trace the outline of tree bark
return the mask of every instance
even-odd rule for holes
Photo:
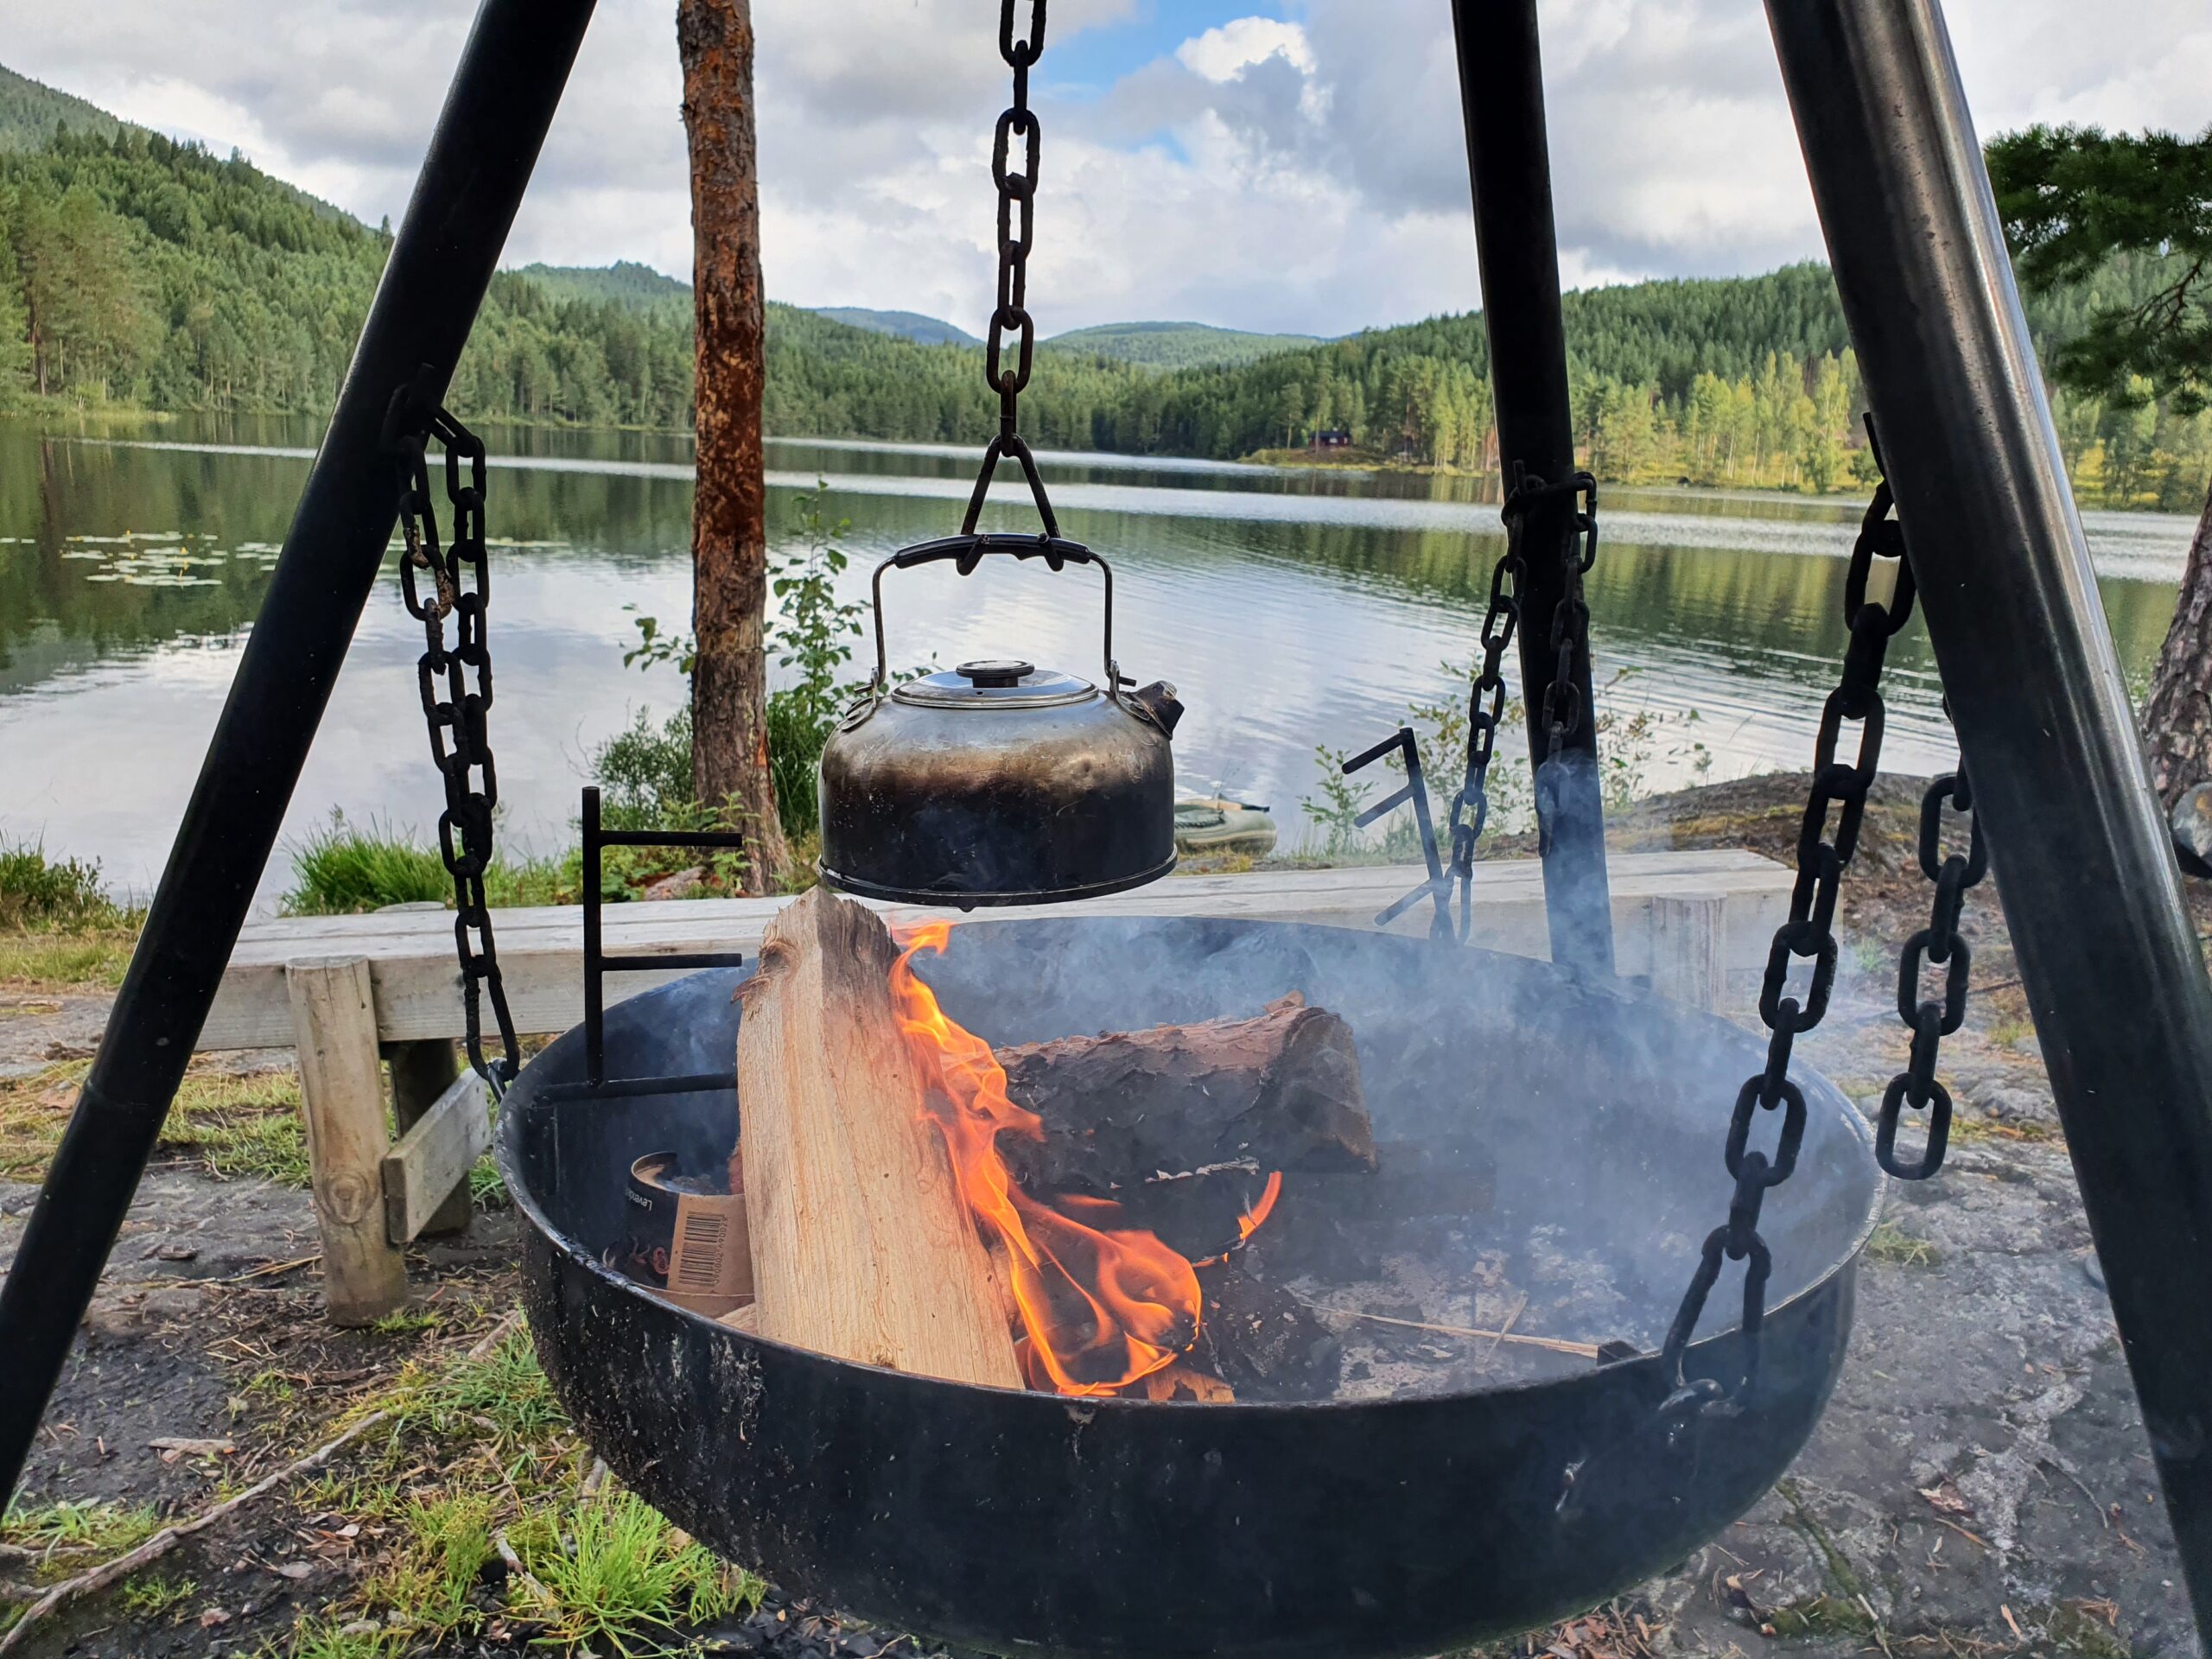
[[[677,36],[684,79],[683,117],[689,139],[695,240],[696,491],[693,522],[695,666],[692,684],[695,785],[701,803],[732,808],[750,842],[748,890],[765,893],[789,863],[769,763],[763,622],[766,590],[766,492],[762,440],[765,318],[761,271],[750,0],[677,0]]]
[[[2212,779],[2212,492],[2209,493],[2191,543],[2173,620],[2162,647],[2142,717],[2145,747],[2155,785],[2169,810],[2191,787]]]

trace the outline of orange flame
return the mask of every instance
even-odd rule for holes
[[[906,949],[891,971],[891,991],[899,1025],[917,1059],[941,1084],[931,1092],[928,1112],[945,1139],[961,1195],[973,1215],[1003,1249],[1026,1339],[1021,1345],[1022,1368],[1033,1384],[1071,1395],[1110,1395],[1172,1364],[1198,1338],[1203,1300],[1192,1264],[1150,1232],[1120,1225],[1121,1206],[1109,1200],[1061,1194],[1052,1208],[1028,1196],[1013,1179],[995,1146],[1001,1132],[1042,1140],[1042,1122],[1008,1098],[1006,1076],[988,1043],[950,1020],[911,966],[918,951],[944,952],[950,924],[935,921],[899,933]],[[1245,1238],[1265,1219],[1281,1189],[1278,1173],[1239,1225]]]
[[[1260,1198],[1238,1221],[1240,1242],[1249,1240],[1268,1217],[1280,1197],[1282,1183],[1281,1171],[1271,1173]]]

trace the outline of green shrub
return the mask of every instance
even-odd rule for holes
[[[102,890],[98,865],[73,859],[49,860],[38,842],[0,842],[0,925],[16,927],[33,925],[114,925],[122,920],[121,912]]]
[[[637,710],[631,726],[601,745],[591,755],[590,772],[601,793],[601,822],[609,828],[636,829],[666,826],[695,810],[691,715],[685,707],[656,727],[648,710]]]
[[[811,836],[818,823],[818,766],[823,751],[842,709],[860,694],[862,683],[845,678],[864,608],[838,600],[836,582],[850,563],[841,543],[850,521],[828,519],[826,482],[815,488],[795,498],[794,523],[802,545],[772,562],[768,581],[782,614],[769,620],[765,643],[779,666],[798,671],[795,683],[770,694],[766,706],[771,772],[781,823],[787,836],[798,840]],[[595,752],[591,766],[603,789],[602,812],[610,825],[690,827],[685,809],[698,810],[692,779],[692,732],[689,711],[681,711],[657,729],[641,711],[632,726]],[[689,677],[696,659],[696,641],[686,634],[664,632],[653,615],[634,614],[641,641],[625,653],[625,665],[671,664]]]

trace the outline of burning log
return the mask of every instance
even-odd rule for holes
[[[1343,1020],[1292,995],[1253,1018],[1169,1026],[999,1049],[1011,1100],[1042,1120],[1042,1140],[1007,1136],[1000,1147],[1017,1180],[1033,1195],[1071,1194],[1119,1202],[1130,1224],[1157,1234],[1179,1252],[1201,1261],[1236,1248],[1271,1207],[1282,1174],[1370,1172],[1377,1163],[1351,1031]]]
[[[766,930],[757,972],[741,987],[736,1076],[744,1113],[742,1173],[749,1219],[759,1334],[844,1358],[980,1385],[1020,1389],[1004,1294],[957,1181],[944,1138],[927,1116],[934,1084],[903,1035],[890,978],[899,953],[880,920],[865,908],[817,888],[785,907]]]

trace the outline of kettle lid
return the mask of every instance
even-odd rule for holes
[[[1058,707],[1083,702],[1096,695],[1096,686],[1081,677],[1016,659],[971,661],[899,684],[890,694],[896,702],[931,708],[982,708],[1011,709]]]

